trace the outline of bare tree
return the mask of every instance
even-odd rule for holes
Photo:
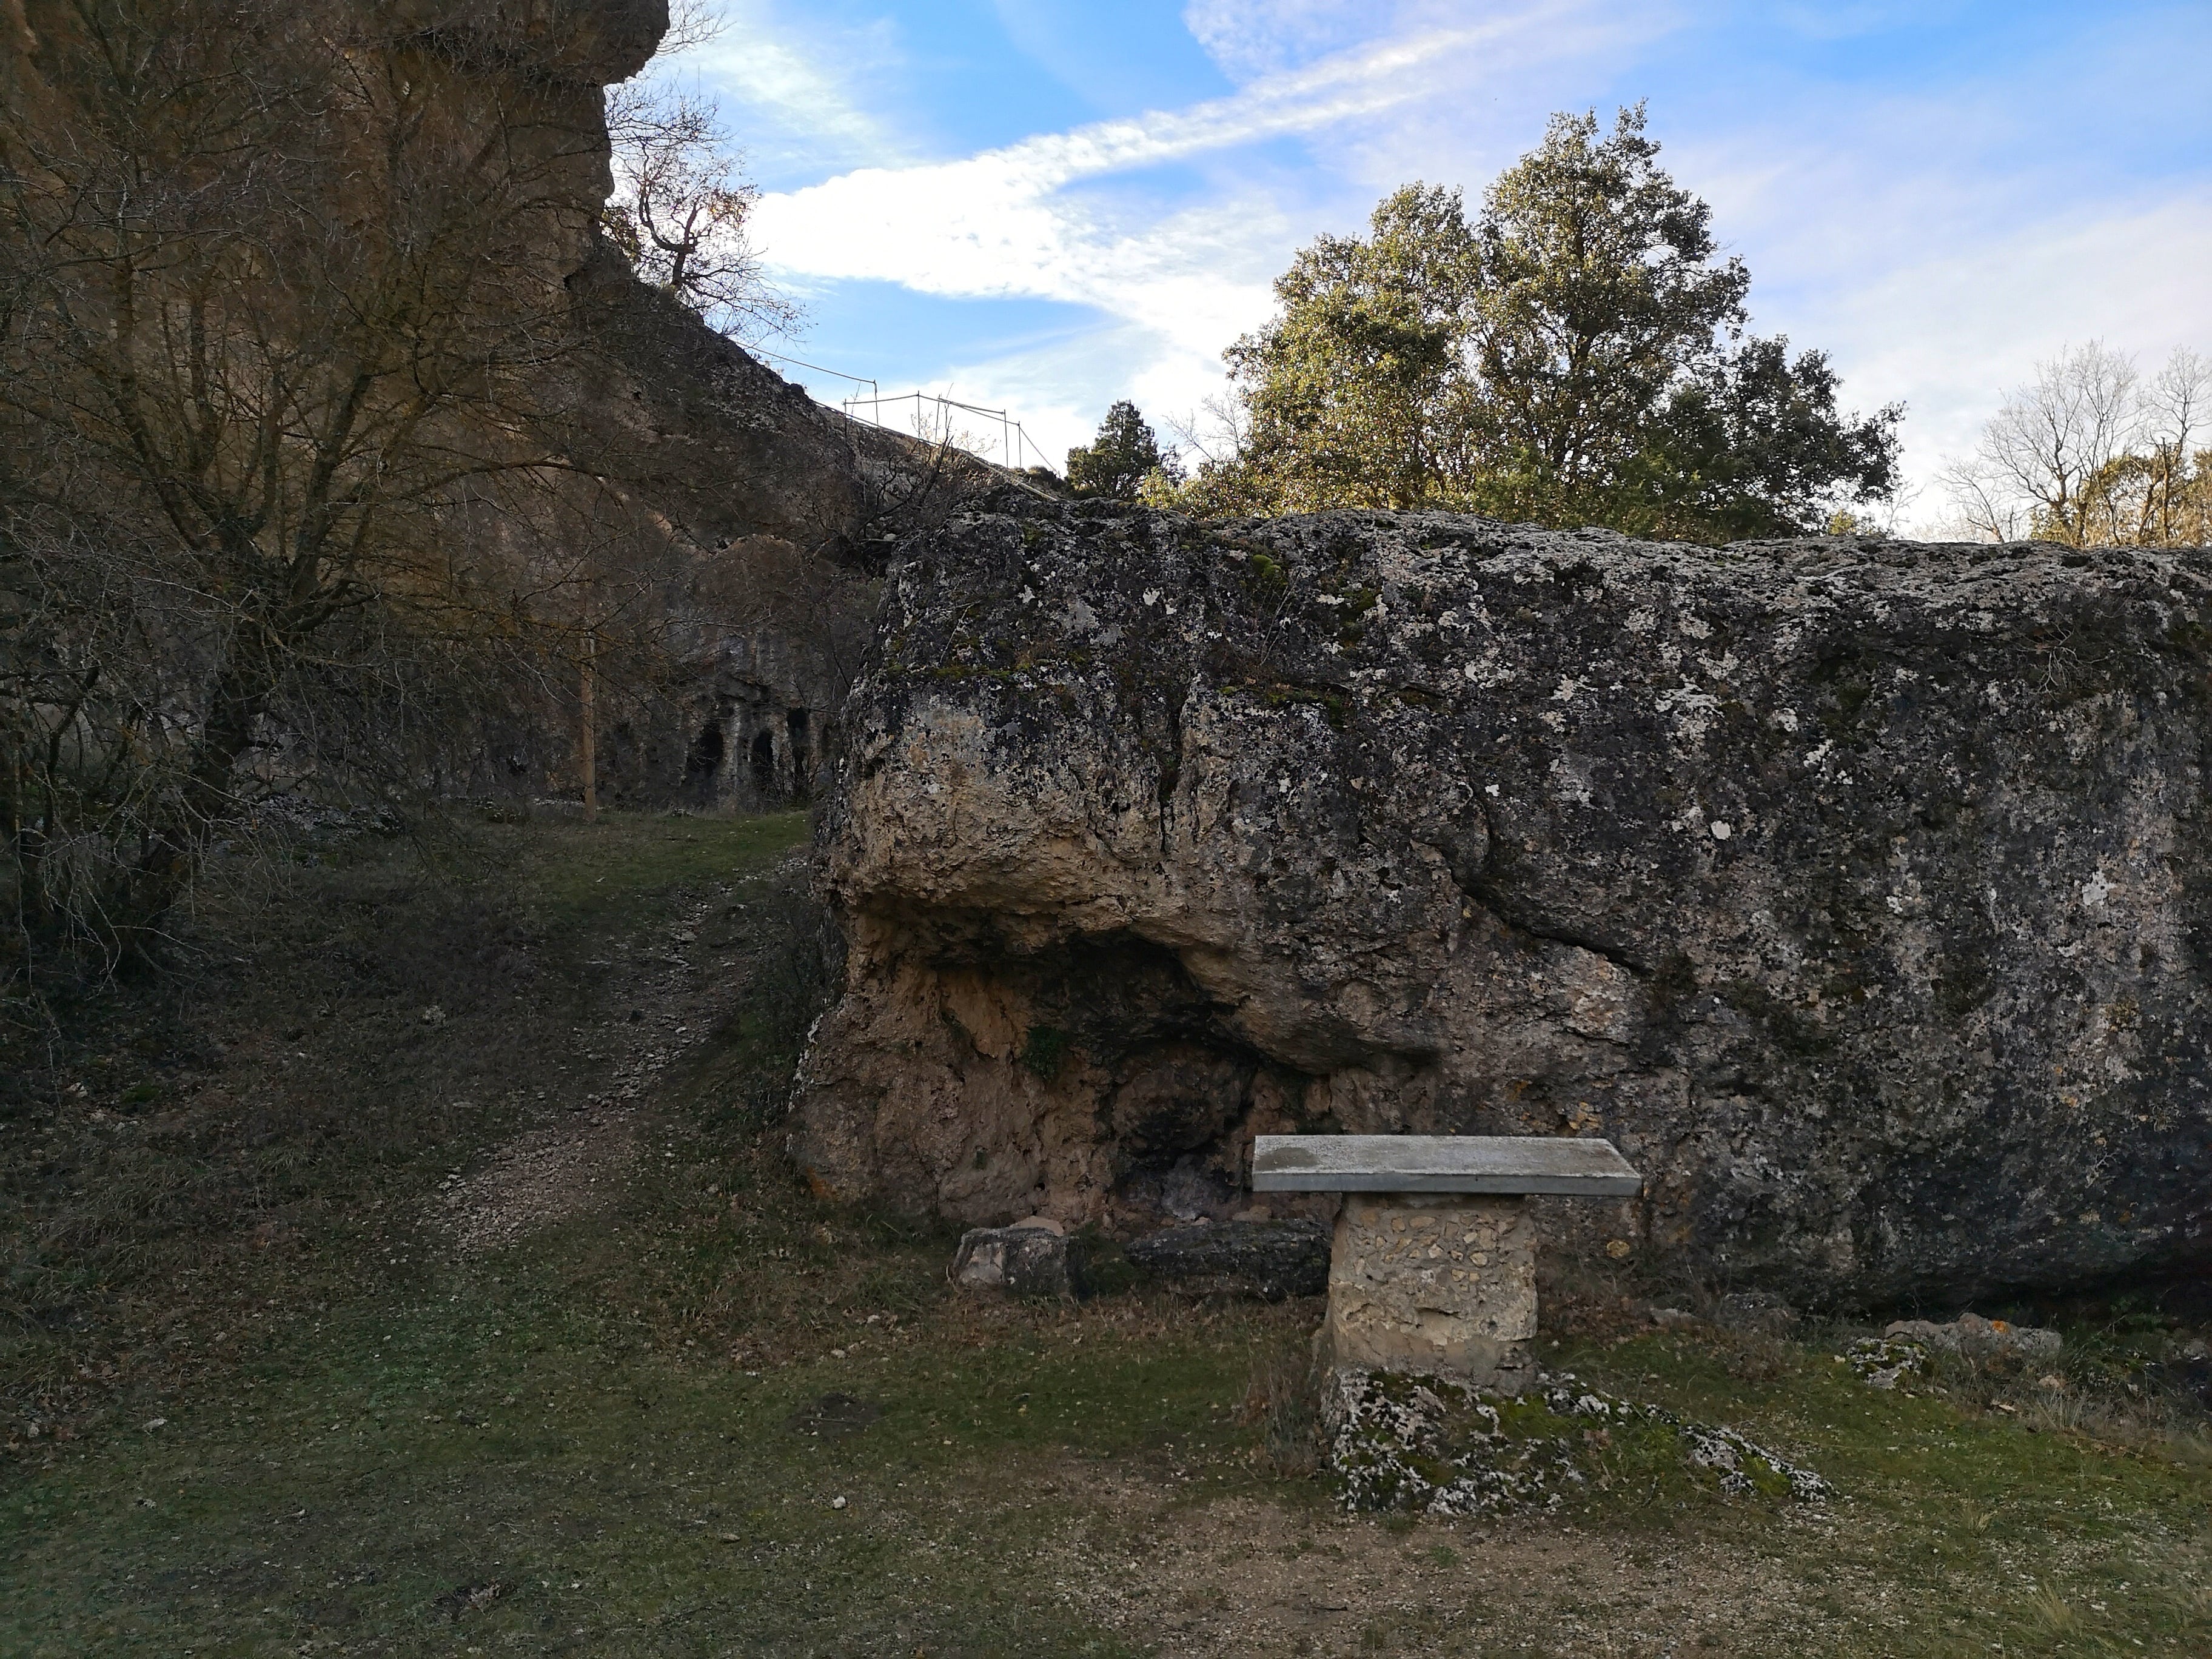
[[[2136,541],[2145,544],[2212,545],[2212,361],[2195,352],[2178,348],[2146,390],[2142,401],[2147,453],[2142,458],[2139,508],[2134,518]]]
[[[1947,467],[1942,480],[1961,519],[1977,533],[2001,541],[2033,536],[2075,545],[2171,544],[2204,538],[2202,501],[2208,489],[2206,457],[2198,451],[2212,395],[2212,367],[2195,353],[2179,349],[2147,386],[2130,358],[2092,340],[2039,366],[2034,382],[2009,394],[1983,432],[1974,453]]]
[[[799,309],[766,283],[747,226],[760,191],[743,177],[743,158],[711,103],[696,92],[685,92],[665,78],[668,60],[715,37],[722,25],[698,0],[679,0],[654,64],[639,75],[606,89],[606,119],[617,185],[603,215],[605,232],[644,280],[673,296],[726,334],[744,341],[790,331],[799,323]]]
[[[497,68],[517,44],[489,34],[387,29],[370,13],[286,0],[86,0],[35,8],[34,27],[0,54],[0,810],[8,839],[3,888],[21,937],[143,941],[190,880],[209,834],[307,744],[315,763],[390,750],[486,662],[528,654],[550,588],[570,579],[542,561],[544,515],[563,507],[568,465],[536,392],[575,343],[560,254],[589,238],[603,163],[597,125]]]

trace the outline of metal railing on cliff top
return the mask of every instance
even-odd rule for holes
[[[914,406],[909,431],[930,441],[951,442],[990,460],[987,442],[981,447],[965,441],[974,435],[988,439],[988,432],[976,435],[954,427],[953,410],[980,416],[1000,426],[1000,464],[1014,470],[1030,464],[1027,458],[1034,453],[1036,465],[1049,465],[1043,452],[1027,436],[1021,421],[1005,409],[993,409],[964,402],[943,394],[918,391],[885,397],[873,378],[859,376],[756,346],[748,347],[753,355],[831,375],[853,384],[857,390],[840,404],[848,417],[889,428],[890,423],[882,417],[884,406]],[[933,407],[933,425],[925,416]]]

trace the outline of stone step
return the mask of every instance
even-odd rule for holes
[[[1632,1197],[1641,1190],[1642,1178],[1608,1140],[1594,1138],[1396,1135],[1261,1135],[1255,1139],[1250,1180],[1254,1190],[1554,1194],[1593,1197]]]

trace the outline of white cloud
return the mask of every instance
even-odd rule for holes
[[[1346,46],[1376,30],[1378,20],[1373,0],[1191,0],[1182,13],[1184,26],[1223,71],[1237,78],[1279,73],[1299,63]]]
[[[1434,88],[1412,72],[1436,56],[1509,32],[1509,24],[1393,41],[1266,80],[1228,98],[1035,137],[957,161],[904,168],[865,168],[762,202],[756,222],[771,257],[792,268],[840,276],[891,277],[936,292],[975,295],[1024,293],[1072,298],[1062,252],[1066,226],[1088,239],[1083,216],[1049,199],[1069,183],[1322,128],[1404,102]]]
[[[820,279],[883,280],[948,298],[1039,298],[1093,307],[1115,320],[1089,339],[957,367],[931,386],[990,404],[1012,399],[1057,452],[1091,432],[1078,406],[1133,389],[1164,409],[1190,410],[1219,384],[1218,350],[1268,314],[1272,278],[1304,233],[1269,190],[1231,179],[1214,183],[1200,207],[1153,211],[1085,186],[1115,175],[1212,157],[1281,136],[1313,134],[1376,117],[1450,85],[1437,67],[1482,52],[1503,58],[1540,49],[1572,7],[1548,3],[1478,26],[1389,40],[1260,80],[1227,98],[1038,137],[952,162],[859,168],[806,189],[766,196],[756,209],[752,228],[764,259],[793,285]]]
[[[2096,337],[2153,370],[2175,347],[2212,348],[2212,303],[2206,300],[2202,272],[2212,269],[2212,192],[2151,203],[2099,204],[2099,210],[2057,214],[2006,234],[1976,237],[1893,268],[1835,295],[1813,313],[1808,335],[1832,346],[1862,386],[1905,397],[1911,408],[1905,430],[1907,473],[1915,486],[1927,487],[1946,458],[1966,452],[2005,392],[2032,379],[2037,362],[2056,356],[2066,344]],[[1915,517],[1928,524],[1945,516],[1945,503],[1930,492],[1915,503]]]
[[[764,198],[753,221],[761,249],[770,264],[797,276],[890,280],[926,293],[959,296],[1036,297],[1091,305],[1187,341],[1211,330],[1209,351],[1226,343],[1225,322],[1251,318],[1253,300],[1284,254],[1285,221],[1264,202],[1212,199],[1204,210],[1144,224],[1071,186],[1107,176],[1213,155],[1288,135],[1311,135],[1458,90],[1453,73],[1550,51],[1576,6],[1552,3],[1474,26],[1393,39],[1261,80],[1226,98],[1035,137],[956,161],[920,167],[859,168],[811,187]]]
[[[1863,410],[1902,399],[1909,520],[1930,529],[1948,512],[1933,481],[1946,460],[1967,450],[2003,395],[2069,343],[2094,337],[2154,364],[2177,345],[2212,346],[2212,305],[2198,273],[2212,267],[2212,179],[2124,185],[2102,155],[2075,153],[2070,132],[2051,133],[2050,112],[2015,86],[1968,83],[1922,94],[1866,100],[1837,88],[1807,93],[1787,116],[1712,132],[1669,148],[1668,160],[1684,182],[1714,204],[1716,228],[1751,264],[1754,326],[1827,351],[1844,378],[1845,403]],[[2075,67],[2085,82],[2103,71],[2087,63]]]
[[[1185,27],[1223,71],[1237,82],[1278,75],[1327,57],[1353,52],[1361,40],[1413,40],[1468,29],[1469,17],[1500,9],[1462,0],[1189,0],[1182,15]],[[1475,27],[1492,42],[1520,36],[1522,45],[1550,61],[1575,56],[1603,41],[1650,37],[1677,27],[1685,14],[1685,0],[1577,0],[1520,13],[1504,13]],[[1420,64],[1415,73],[1431,82],[1433,90],[1459,98],[1462,109],[1469,94],[1497,92],[1504,63],[1483,66],[1492,71],[1465,81],[1455,75],[1460,66],[1431,58]]]
[[[802,149],[814,161],[895,163],[912,159],[913,147],[854,93],[901,65],[901,58],[887,25],[842,32],[832,40],[810,35],[778,20],[765,0],[719,0],[713,9],[723,25],[720,34],[702,46],[656,62],[654,72],[674,76],[695,76],[725,102],[726,110],[756,148]]]

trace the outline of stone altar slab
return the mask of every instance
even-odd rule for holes
[[[1641,1190],[1642,1178],[1608,1140],[1585,1138],[1383,1135],[1263,1135],[1255,1138],[1251,1172],[1254,1190],[1567,1195],[1593,1197],[1632,1197]]]

